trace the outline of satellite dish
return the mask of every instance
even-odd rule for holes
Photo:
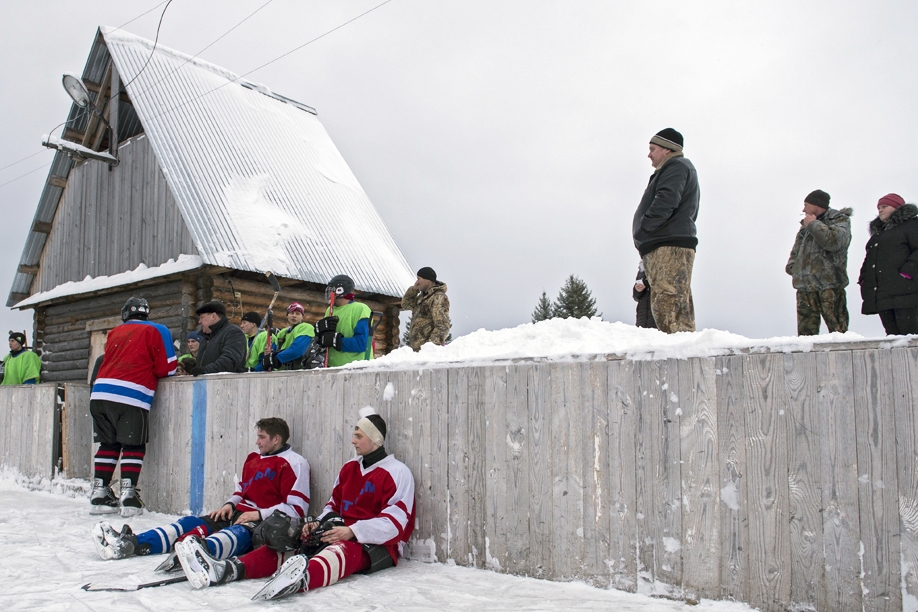
[[[74,102],[81,108],[85,108],[90,102],[89,92],[80,78],[72,74],[67,73],[63,75],[62,83],[64,87]]]

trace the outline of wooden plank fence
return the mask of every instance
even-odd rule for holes
[[[737,599],[765,610],[918,610],[918,347],[889,348],[874,344],[803,353],[760,353],[680,360],[632,361],[616,359],[564,363],[526,362],[467,367],[456,365],[420,370],[342,370],[176,379],[162,382],[151,415],[152,435],[141,480],[144,498],[150,508],[175,514],[216,508],[225,501],[254,442],[254,421],[264,416],[281,416],[291,425],[293,445],[311,462],[311,511],[320,512],[342,462],[353,455],[349,440],[360,406],[374,404],[390,425],[386,447],[412,469],[417,487],[417,526],[409,551],[412,557],[557,580],[580,579],[596,585],[676,598]],[[20,388],[0,391],[2,463],[19,466],[26,446],[9,435],[5,423],[25,423],[29,405],[53,407],[52,396],[33,388],[27,400]],[[89,395],[68,391],[68,413]],[[46,426],[34,416],[29,426],[34,433]]]

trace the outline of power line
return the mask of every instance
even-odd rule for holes
[[[167,3],[172,0],[165,0],[155,6],[141,14],[124,23],[116,28],[116,30],[120,30],[125,26],[131,23],[153,11],[164,4],[168,4]]]
[[[139,72],[129,81],[124,86],[125,88],[137,78],[145,70],[152,58],[155,52],[163,19],[166,11],[174,0],[168,0],[159,20],[153,47],[147,60]],[[121,92],[114,92],[111,98],[105,102],[105,106],[117,95]]]
[[[52,162],[48,162],[48,163],[16,177],[6,182],[0,184],[0,187],[3,187],[18,180],[50,166]]]
[[[13,162],[5,166],[0,167],[0,171],[7,169],[31,158],[46,152],[46,149],[37,152],[31,155],[29,155],[15,162]]]
[[[150,118],[151,121],[168,114],[188,104],[206,96],[255,72],[323,38],[391,2],[393,0],[385,0],[385,1],[343,23],[320,35],[293,49],[241,75],[199,95],[183,102],[161,113]]]

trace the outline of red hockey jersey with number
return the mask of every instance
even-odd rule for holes
[[[159,378],[174,375],[177,361],[172,342],[171,332],[163,325],[148,321],[131,319],[111,330],[107,336],[104,359],[90,396],[90,400],[107,400],[150,410]]]
[[[227,502],[233,504],[240,512],[259,511],[262,519],[268,518],[275,510],[279,510],[291,517],[304,517],[307,513],[310,500],[310,469],[307,460],[287,446],[273,455],[262,455],[257,452],[250,453],[244,463],[241,480],[237,483],[235,492]]]
[[[357,457],[344,464],[334,485],[332,495],[322,514],[334,512],[343,518],[346,525],[353,531],[357,541],[362,544],[377,544],[386,546],[394,562],[402,555],[404,547],[415,527],[415,483],[410,470],[393,456],[390,454],[364,471],[361,457]]]

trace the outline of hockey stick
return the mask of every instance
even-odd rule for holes
[[[262,323],[266,325],[267,331],[265,354],[269,354],[273,351],[272,346],[273,306],[280,292],[280,285],[275,275],[271,271],[266,271],[265,273],[274,290],[274,294],[269,305]],[[266,371],[271,371],[270,363],[264,367]]]
[[[166,578],[146,583],[127,585],[118,585],[99,583],[88,583],[80,587],[86,591],[102,591],[129,592],[147,588],[155,587],[187,581],[187,577],[183,575],[174,577]]]
[[[334,306],[337,296],[337,289],[331,293],[329,308],[329,317],[333,316]],[[328,368],[329,352],[331,347],[327,347],[324,358],[324,366],[322,367]]]

